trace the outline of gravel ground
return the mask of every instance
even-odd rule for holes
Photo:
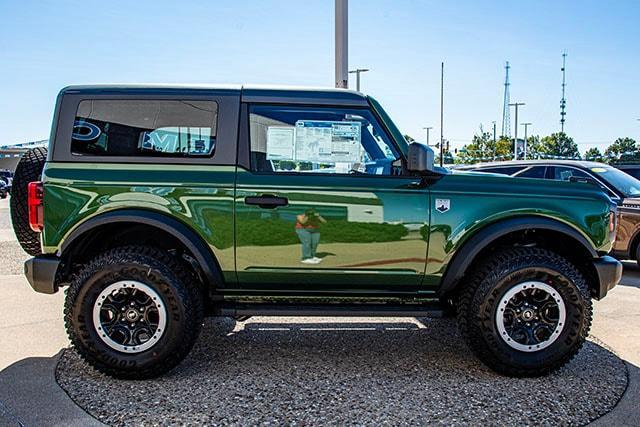
[[[624,392],[627,382],[626,368],[621,360],[597,342],[589,341],[573,361],[557,373],[539,379],[518,379],[502,377],[492,372],[471,355],[461,340],[451,319],[421,319],[275,318],[255,317],[231,330],[229,321],[208,320],[198,343],[188,358],[170,374],[155,380],[136,382],[115,380],[101,375],[85,364],[73,350],[66,350],[57,368],[57,381],[79,405],[101,421],[113,425],[163,425],[186,424],[226,425],[315,425],[322,424],[393,425],[402,424],[583,425],[611,410]]]

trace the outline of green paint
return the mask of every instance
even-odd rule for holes
[[[447,266],[464,243],[485,226],[509,218],[527,215],[546,217],[565,224],[584,236],[598,252],[608,252],[612,245],[608,231],[610,200],[595,187],[584,184],[504,177],[488,174],[448,173],[417,188],[418,177],[340,175],[295,173],[257,174],[231,166],[125,164],[109,163],[49,163],[45,168],[45,222],[43,244],[45,253],[56,253],[72,231],[92,217],[121,209],[141,209],[156,212],[178,220],[197,233],[208,246],[220,265],[228,295],[257,295],[275,292],[284,296],[322,291],[337,295],[355,291],[376,295],[392,292],[429,295],[437,290]],[[319,234],[316,263],[302,262],[302,242],[295,229],[307,226]],[[407,151],[406,141],[379,104],[370,97],[371,106],[405,155]],[[270,209],[244,203],[245,197],[265,194],[289,198],[287,206]],[[449,200],[450,208],[445,213],[435,210],[436,199]]]

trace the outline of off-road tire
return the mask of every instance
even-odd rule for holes
[[[583,276],[568,260],[549,250],[538,248],[509,248],[490,255],[474,269],[467,279],[458,301],[457,319],[460,330],[469,347],[489,367],[499,373],[510,376],[523,377],[532,377],[545,375],[560,368],[572,359],[583,345],[590,329],[592,317],[592,306],[588,286]],[[530,352],[519,351],[506,344],[497,329],[496,312],[500,300],[513,286],[535,278],[542,280],[543,276],[547,278],[545,282],[555,289],[563,299],[566,309],[566,322],[558,338],[547,347],[541,350]]]
[[[29,183],[40,180],[47,156],[47,148],[42,147],[38,147],[29,150],[22,156],[17,166],[13,180],[11,193],[10,206],[12,225],[18,241],[24,251],[33,256],[42,254],[41,249],[40,234],[33,231],[29,226],[28,205],[28,198],[27,187]]]
[[[144,379],[156,377],[167,372],[179,364],[187,355],[196,341],[202,325],[204,312],[202,292],[185,267],[183,263],[167,252],[152,247],[142,246],[129,246],[110,250],[99,255],[89,262],[72,280],[67,293],[65,304],[65,322],[68,335],[72,344],[83,359],[99,371],[110,376],[123,379]],[[143,352],[131,354],[113,349],[102,340],[94,324],[92,315],[94,304],[100,293],[109,285],[124,280],[131,280],[143,283],[153,289],[164,301],[167,312],[167,321],[164,332],[155,344]]]

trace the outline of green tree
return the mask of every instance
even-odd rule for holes
[[[543,152],[543,145],[540,136],[529,136],[527,139],[527,159],[538,159],[542,157]]]
[[[481,126],[479,134],[475,134],[471,143],[463,146],[458,152],[457,163],[474,163],[498,160],[509,160],[512,155],[512,142],[506,138],[502,137],[494,143],[492,134],[488,132],[484,132]]]
[[[597,147],[592,147],[586,151],[584,155],[584,159],[590,161],[604,161],[603,155]]]
[[[404,137],[407,142],[408,143],[410,144],[416,141],[414,138],[407,134],[405,134]]]
[[[562,132],[543,137],[541,143],[541,153],[550,156],[558,156],[571,158],[574,157],[580,158],[577,144],[573,140],[573,139]]]
[[[627,137],[622,137],[615,140],[613,144],[608,147],[605,151],[605,155],[610,158],[611,163],[622,162],[631,162],[640,160],[640,152],[634,139]]]

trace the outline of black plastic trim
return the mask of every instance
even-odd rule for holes
[[[603,256],[594,260],[594,266],[597,272],[599,281],[598,287],[593,289],[595,298],[599,300],[605,297],[609,291],[619,283],[621,279],[623,271],[622,263],[610,256]]]
[[[138,223],[153,226],[169,233],[179,240],[194,256],[200,267],[211,289],[224,288],[224,282],[219,264],[208,246],[198,234],[187,226],[179,221],[162,214],[144,210],[126,209],[105,213],[92,218],[81,224],[66,238],[59,251],[59,255],[63,256],[69,248],[73,246],[74,241],[91,230],[102,225],[123,222]]]
[[[488,225],[469,238],[457,252],[449,264],[443,277],[442,283],[438,292],[440,296],[446,295],[456,287],[479,252],[492,242],[502,236],[515,231],[531,229],[541,229],[555,231],[567,235],[581,244],[594,259],[598,257],[597,251],[587,239],[577,231],[569,226],[557,221],[541,217],[529,216],[523,216],[504,220]]]
[[[388,317],[442,317],[443,313],[442,306],[435,304],[286,304],[264,303],[226,303],[213,309],[213,315],[224,316],[299,316],[306,317],[319,316],[323,317],[340,316],[356,317],[363,316]]]
[[[57,292],[58,288],[55,280],[57,271],[61,261],[58,257],[45,255],[40,255],[27,260],[24,264],[24,273],[31,287],[37,292],[47,294],[53,294]]]

